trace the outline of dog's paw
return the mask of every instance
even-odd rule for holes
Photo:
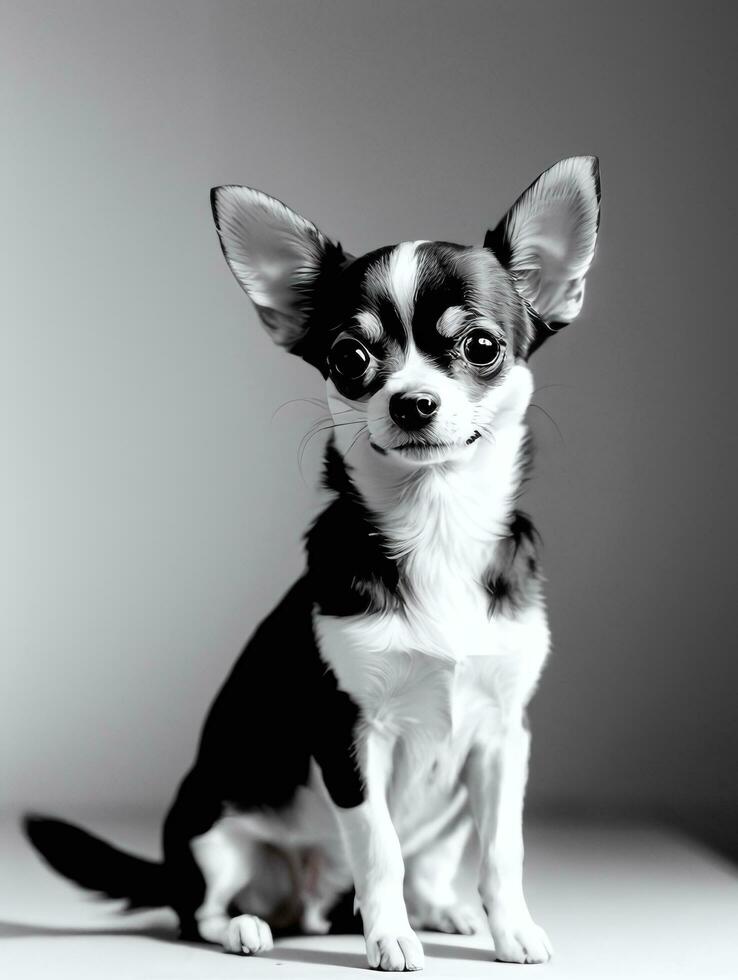
[[[404,935],[382,934],[369,935],[366,940],[368,962],[370,967],[391,972],[414,971],[423,969],[424,963],[424,954],[420,941],[409,928]]]
[[[254,915],[243,914],[231,919],[228,924],[223,945],[226,952],[244,955],[252,955],[273,949],[273,941],[270,927],[265,921]]]
[[[302,931],[308,935],[324,935],[329,932],[331,924],[322,912],[321,907],[317,906],[306,905],[302,914],[300,923]]]
[[[479,912],[469,905],[434,906],[429,903],[423,903],[417,910],[410,915],[410,922],[414,928],[452,934],[469,935],[480,932],[484,926]]]
[[[545,931],[533,921],[528,912],[513,916],[490,916],[490,926],[497,960],[513,963],[545,963],[553,956],[553,947]]]

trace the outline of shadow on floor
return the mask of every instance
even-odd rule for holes
[[[127,929],[86,928],[46,926],[7,921],[0,921],[0,939],[91,937],[107,937],[111,938],[134,937],[186,946],[206,952],[211,952],[223,955],[220,947],[204,943],[186,942],[177,937],[176,930],[162,926],[153,925]],[[337,951],[288,947],[279,947],[259,957],[285,962],[296,962],[369,970],[364,954]]]
[[[86,937],[136,937],[162,942],[174,943],[207,952],[212,952],[222,955],[219,947],[202,943],[186,942],[178,938],[175,929],[160,925],[145,926],[129,929],[106,929],[46,926],[0,920],[0,939]],[[260,957],[283,962],[318,964],[364,970],[369,970],[364,954],[311,948],[278,947]],[[493,952],[489,950],[424,941],[423,945],[425,953],[429,956],[445,959],[493,962]]]
[[[491,943],[489,949],[452,945],[442,945],[437,943],[425,941],[423,944],[423,948],[426,955],[445,959],[464,960],[470,960],[494,963],[494,956]]]
[[[369,971],[365,954],[329,950],[309,949],[293,947],[277,947],[267,954],[262,954],[262,958],[288,962],[294,962],[338,966]]]
[[[0,924],[0,939],[25,938],[37,937],[41,938],[98,936],[115,937],[121,937],[132,936],[168,942],[182,942],[177,937],[175,930],[164,926],[155,925],[139,927],[131,929],[108,929],[44,926],[2,920]],[[186,945],[201,948],[205,948],[202,944],[194,943],[186,943]]]

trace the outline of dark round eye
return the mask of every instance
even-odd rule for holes
[[[489,366],[493,364],[499,359],[502,352],[502,346],[499,340],[486,330],[480,329],[474,329],[463,339],[463,353],[466,360],[471,364],[477,366]]]
[[[345,338],[336,342],[331,349],[329,357],[331,369],[346,380],[356,381],[362,378],[368,370],[371,362],[370,355],[360,342],[350,338]]]

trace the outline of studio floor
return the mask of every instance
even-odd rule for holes
[[[693,841],[657,828],[634,826],[603,827],[580,824],[533,824],[528,830],[527,891],[533,914],[549,932],[557,952],[549,965],[519,967],[494,962],[489,938],[482,935],[466,938],[422,933],[426,956],[425,978],[517,977],[532,970],[538,976],[584,980],[678,978],[735,978],[738,968],[738,871]],[[103,980],[167,980],[239,978],[245,980],[358,977],[367,968],[360,936],[301,937],[280,941],[272,953],[254,960],[227,955],[214,948],[175,941],[173,915],[163,912],[117,916],[117,903],[96,901],[51,873],[32,853],[13,819],[6,819],[0,834],[0,976],[7,980]],[[143,853],[155,854],[157,828],[154,820],[89,818],[85,824],[96,832]]]

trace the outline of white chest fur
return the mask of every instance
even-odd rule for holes
[[[448,742],[468,744],[483,725],[489,736],[503,725],[507,714],[523,708],[533,691],[548,652],[549,638],[544,608],[534,607],[515,617],[489,617],[483,600],[476,610],[471,602],[463,612],[471,615],[471,621],[460,622],[457,632],[453,629],[455,618],[420,624],[398,613],[340,618],[315,615],[315,625],[322,656],[335,672],[340,686],[360,705],[365,723],[413,743],[419,749],[428,741],[437,746]]]
[[[365,724],[399,738],[418,772],[449,753],[457,762],[482,728],[488,740],[504,725],[506,714],[521,710],[532,693],[548,651],[549,635],[542,603],[513,614],[489,616],[489,598],[482,586],[483,571],[494,559],[497,542],[506,531],[514,493],[518,485],[518,454],[522,431],[508,431],[493,444],[482,443],[468,466],[428,471],[412,481],[393,482],[393,474],[378,472],[375,460],[359,460],[353,474],[394,555],[402,560],[405,585],[403,610],[344,617],[315,616],[315,628],[323,658],[333,669],[340,685],[360,705]]]

